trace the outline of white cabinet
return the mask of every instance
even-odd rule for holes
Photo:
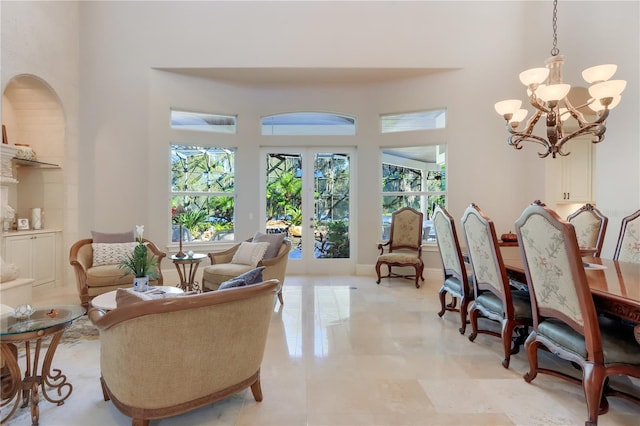
[[[30,278],[34,279],[33,286],[54,282],[56,278],[56,263],[55,258],[56,236],[55,232],[48,232],[44,232],[14,233],[4,234],[2,251],[4,260],[9,263],[16,265],[19,269],[19,278]]]
[[[592,182],[593,168],[594,148],[589,137],[581,138],[579,137],[565,145],[565,151],[570,152],[569,156],[553,158],[551,161],[556,161],[559,169],[557,172],[558,180],[556,197],[557,203],[583,203],[592,202]]]

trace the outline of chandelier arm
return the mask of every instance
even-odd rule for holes
[[[522,149],[522,142],[533,142],[539,144],[545,148],[546,152],[538,152],[539,158],[544,158],[554,151],[547,141],[543,138],[535,135],[525,134],[525,133],[513,131],[510,129],[509,131],[510,135],[507,141],[508,145],[512,146],[516,149]]]
[[[560,140],[557,145],[560,150],[564,144],[576,137],[586,134],[592,134],[594,137],[593,143],[595,144],[603,141],[605,136],[606,128],[605,124],[599,123],[591,123],[586,126],[575,131],[568,135],[567,135]]]
[[[528,136],[532,135],[533,129],[534,127],[541,117],[542,117],[543,113],[542,111],[538,110],[527,122],[526,126],[523,132],[522,133]],[[515,133],[514,131],[510,131],[510,133]]]

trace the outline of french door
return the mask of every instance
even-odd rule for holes
[[[353,148],[332,148],[266,148],[262,150],[261,171],[262,205],[266,220],[265,224],[266,232],[287,232],[292,244],[287,269],[289,273],[300,274],[352,274],[355,270],[355,258],[351,222],[351,194],[353,186],[352,172]]]

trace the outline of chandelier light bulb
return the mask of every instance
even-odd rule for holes
[[[626,86],[626,80],[610,80],[594,84],[588,88],[589,93],[593,98],[598,99],[609,98],[607,97],[613,98],[616,96],[620,95]]]
[[[542,101],[547,102],[554,101],[558,101],[565,98],[569,92],[571,86],[568,84],[562,84],[556,84],[548,85],[540,89],[536,92],[538,96]]]
[[[613,64],[604,64],[585,69],[582,73],[582,76],[585,81],[589,83],[596,83],[606,81],[610,79],[615,73],[617,69],[617,65]]]
[[[526,109],[518,109],[518,110],[514,112],[512,117],[509,121],[509,123],[516,126],[517,127],[519,123],[523,122],[527,116],[528,112]]]
[[[523,84],[528,87],[533,84],[540,84],[544,82],[548,77],[550,70],[547,68],[543,67],[541,68],[535,68],[529,69],[524,71],[519,74],[519,78],[522,83]]]
[[[523,101],[515,99],[510,100],[506,100],[498,102],[494,105],[496,112],[500,115],[504,117],[508,114],[514,114],[520,107]]]
[[[596,112],[604,111],[605,107],[598,99],[591,98],[588,102],[589,102],[588,107],[589,105],[589,108]],[[613,98],[611,102],[607,107],[610,111],[614,108],[620,103],[621,99],[621,95],[620,95],[613,97]]]

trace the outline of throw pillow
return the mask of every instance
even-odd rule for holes
[[[99,266],[104,265],[119,264],[127,255],[132,253],[134,248],[139,243],[133,242],[129,242],[127,243],[92,243],[93,253],[93,262],[92,266]]]
[[[264,255],[263,260],[266,260],[274,258],[277,256],[284,240],[286,233],[263,234],[264,233],[258,232],[253,236],[253,242],[268,242],[269,246],[267,250]]]
[[[242,264],[249,265],[255,267],[262,260],[267,249],[270,244],[266,242],[252,243],[246,242],[242,242],[233,257],[230,263],[238,264]]]
[[[264,280],[262,272],[266,267],[262,266],[246,272],[232,279],[226,281],[222,283],[218,289],[222,289],[234,287],[238,287],[260,283]]]
[[[135,241],[135,237],[133,231],[119,233],[106,233],[91,231],[93,243],[122,243],[131,242]]]

